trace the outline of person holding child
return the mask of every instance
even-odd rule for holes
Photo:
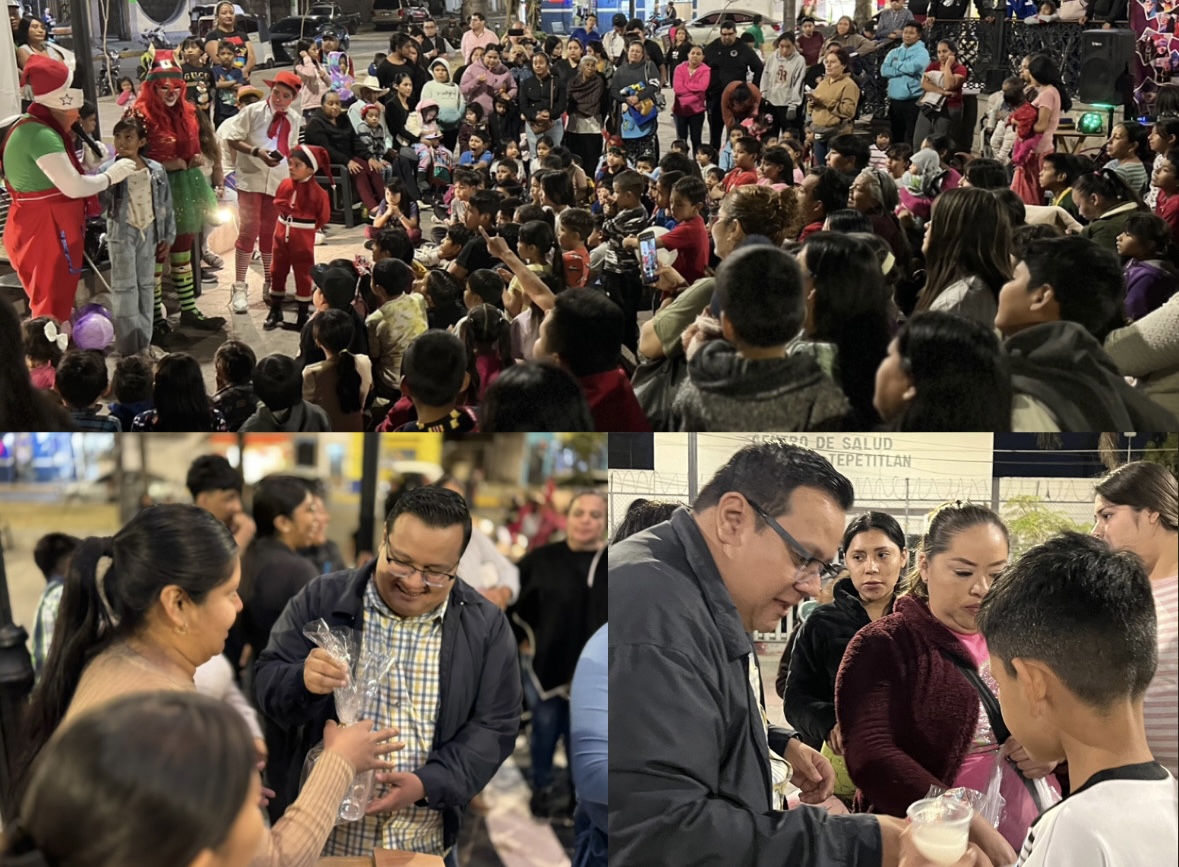
[[[274,254],[270,300],[270,310],[263,328],[270,330],[283,324],[282,305],[286,296],[286,283],[289,272],[294,271],[298,311],[295,327],[301,330],[310,316],[312,285],[310,270],[314,262],[314,236],[330,219],[330,198],[314,177],[321,167],[331,171],[329,158],[324,148],[308,145],[300,145],[292,149],[288,158],[289,176],[280,183],[274,196],[274,206],[278,216],[274,232],[273,245]]]
[[[111,188],[104,196],[108,200],[107,239],[111,263],[112,309],[116,351],[125,356],[146,352],[152,342],[157,290],[157,262],[161,263],[176,238],[176,223],[168,174],[160,163],[142,156],[148,142],[146,129],[141,118],[132,116],[118,121],[113,130],[117,158],[132,159],[137,168],[127,179]],[[114,163],[110,160],[103,168]]]
[[[332,164],[346,166],[352,183],[356,186],[358,196],[370,213],[378,208],[384,196],[385,186],[383,174],[383,150],[379,153],[372,150],[344,116],[340,95],[333,90],[323,95],[321,108],[311,112],[307,120],[305,139],[307,144],[319,147],[326,151]],[[379,115],[379,104],[376,108]]]

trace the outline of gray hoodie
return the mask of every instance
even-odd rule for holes
[[[240,428],[240,432],[330,432],[332,429],[326,413],[322,408],[304,400],[287,410],[273,412],[260,401],[255,413],[246,420]]]
[[[815,359],[807,355],[793,355],[776,359],[751,361],[738,357],[735,347],[723,340],[713,340],[702,348],[689,362],[689,376],[677,393],[673,408],[676,429],[683,431],[800,431],[837,428],[850,410],[850,405],[838,385],[820,369]]]

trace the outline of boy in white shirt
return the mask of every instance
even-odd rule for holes
[[[1136,867],[1148,864],[1175,864],[1179,859],[1179,791],[1175,778],[1153,758],[1146,739],[1142,700],[1157,666],[1156,614],[1150,583],[1140,560],[1132,554],[1111,551],[1102,541],[1076,533],[1064,533],[1032,549],[999,576],[982,603],[976,622],[987,643],[1005,722],[1031,762],[1068,762],[1072,791],[1068,797],[1042,814],[1027,832],[1017,867]]]

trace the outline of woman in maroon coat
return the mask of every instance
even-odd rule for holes
[[[933,515],[905,596],[897,600],[893,613],[864,627],[849,643],[836,682],[836,710],[849,774],[859,789],[857,799],[864,810],[902,817],[911,803],[926,797],[931,786],[950,788],[962,786],[985,792],[999,754],[1003,754],[1001,792],[1007,803],[997,831],[976,814],[970,834],[996,864],[1010,864],[1039,810],[1014,767],[1030,779],[1043,777],[1059,792],[1052,765],[1033,762],[1013,738],[998,744],[977,691],[954,661],[974,667],[994,695],[998,689],[990,673],[988,650],[975,622],[978,607],[994,579],[1008,562],[1009,544],[1007,531],[998,514],[975,504],[945,506]]]

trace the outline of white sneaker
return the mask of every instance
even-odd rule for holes
[[[316,246],[323,245],[326,240],[326,236],[321,230],[320,232],[316,232],[315,236],[314,245]]]
[[[248,312],[247,284],[244,282],[234,282],[231,287],[230,307],[235,314],[244,314]]]

